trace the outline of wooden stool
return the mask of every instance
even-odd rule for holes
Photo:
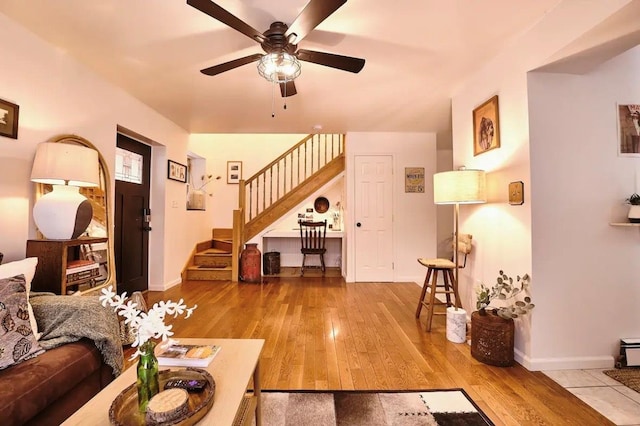
[[[430,331],[433,315],[446,315],[446,312],[434,312],[435,307],[440,305],[448,307],[453,306],[461,308],[460,299],[458,294],[458,290],[453,271],[455,270],[456,266],[454,262],[447,259],[429,259],[419,258],[418,262],[422,265],[428,268],[427,271],[416,313],[416,318],[419,318],[423,305],[427,310],[426,331]],[[436,294],[445,294],[446,298],[446,302],[442,302],[436,299]],[[444,284],[438,284],[437,281],[439,271],[443,272],[443,276]],[[428,302],[424,299],[429,288],[429,295]],[[452,293],[455,299],[452,305],[451,297]]]

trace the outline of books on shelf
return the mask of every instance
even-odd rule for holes
[[[90,279],[98,277],[100,274],[99,268],[99,264],[93,261],[89,260],[72,260],[67,263],[66,272],[66,278],[67,284]]]
[[[162,349],[156,354],[157,359],[160,366],[173,366],[196,367],[207,367],[222,348],[217,345],[201,345],[181,344],[177,343]]]
[[[74,260],[67,263],[66,272],[67,275],[74,273],[82,272],[99,268],[99,264],[97,262],[90,260]]]
[[[66,281],[68,285],[75,282],[82,281],[94,278],[98,278],[100,276],[99,269],[90,270],[79,272],[68,274],[66,276]]]

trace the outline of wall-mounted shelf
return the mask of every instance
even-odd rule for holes
[[[634,227],[640,227],[640,223],[621,222],[617,222],[615,223],[610,223],[611,226]]]

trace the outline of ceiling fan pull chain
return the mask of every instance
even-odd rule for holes
[[[285,76],[284,85],[284,104],[283,109],[286,110],[287,108],[286,100],[287,98],[287,79]]]
[[[275,101],[275,86],[276,84],[274,80],[272,83],[272,118],[275,118],[275,105],[274,107]]]

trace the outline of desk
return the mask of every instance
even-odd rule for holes
[[[301,246],[299,229],[274,229],[266,232],[262,235],[263,243],[263,252],[275,251],[280,252],[281,267],[300,267],[302,263],[302,255],[299,250]],[[342,262],[342,247],[344,231],[337,231],[327,230],[325,245],[327,251],[325,255],[325,263],[327,267],[337,267],[341,268]],[[320,265],[318,256],[312,256],[308,258],[308,265]]]
[[[215,344],[221,346],[221,350],[206,369],[213,377],[216,383],[216,388],[213,406],[200,423],[204,425],[213,425],[228,426],[232,425],[239,409],[243,404],[250,383],[253,378],[253,395],[255,402],[256,425],[261,425],[260,380],[259,358],[264,344],[263,339],[189,339],[185,338],[178,341],[187,344]],[[109,409],[113,401],[121,391],[136,381],[136,363],[123,373],[63,423],[63,425],[93,425],[110,425],[109,414]],[[180,367],[161,367],[159,369],[179,369]]]

